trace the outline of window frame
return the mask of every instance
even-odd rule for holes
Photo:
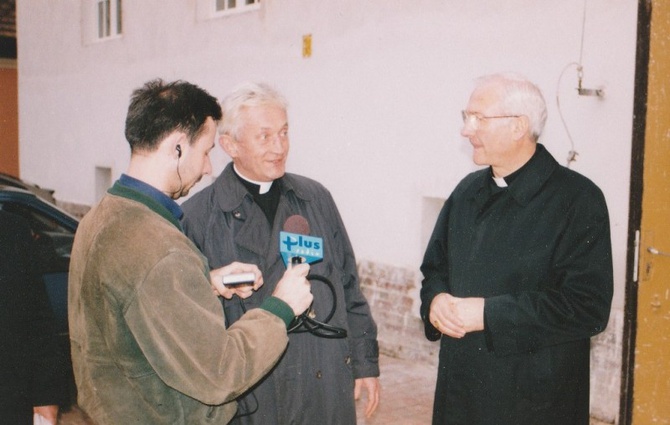
[[[248,12],[253,11],[259,11],[263,0],[251,0],[254,2],[250,4],[245,3],[249,0],[235,0],[236,4],[233,8],[226,7],[223,9],[217,9],[217,3],[222,2],[227,4],[230,0],[210,0],[212,9],[212,16],[213,18],[222,16],[226,16]]]
[[[122,4],[123,0],[88,0],[93,2],[92,10],[94,16],[93,20],[95,29],[95,41],[103,41],[121,37],[123,33],[123,8]]]

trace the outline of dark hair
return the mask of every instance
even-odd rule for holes
[[[199,87],[190,83],[179,80],[166,84],[161,78],[147,82],[141,87],[133,92],[126,119],[125,128],[125,136],[131,147],[131,151],[140,150],[155,151],[160,141],[175,131],[183,131],[189,138],[189,143],[193,142],[202,130],[206,120],[209,116],[216,121],[220,121],[222,113],[220,106],[215,98]]]

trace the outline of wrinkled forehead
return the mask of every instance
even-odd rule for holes
[[[275,103],[263,103],[261,104],[244,106],[244,107],[240,109],[240,117],[245,124],[256,124],[269,123],[271,122],[275,124],[280,121],[282,121],[281,125],[285,124],[287,120],[287,114],[283,106]]]
[[[475,88],[471,94],[467,106],[467,110],[471,112],[487,112],[501,104],[504,98],[504,92],[499,84],[491,83],[486,83]]]

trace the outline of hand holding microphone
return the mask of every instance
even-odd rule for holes
[[[299,265],[316,263],[322,261],[324,257],[324,245],[322,237],[310,236],[310,227],[308,221],[300,215],[292,215],[286,219],[283,229],[280,233],[279,248],[281,256],[287,268],[295,267]],[[316,336],[326,338],[343,338],[347,336],[346,329],[328,324],[337,311],[337,292],[332,282],[325,276],[311,274],[305,276],[308,281],[317,281],[326,285],[330,291],[332,306],[329,313],[318,315],[312,305],[303,313],[297,316],[289,326],[288,333],[309,332]]]
[[[306,311],[310,306],[313,300],[313,296],[311,292],[311,285],[306,278],[309,272],[310,266],[306,264],[289,265],[282,278],[278,283],[272,295],[287,303],[292,309],[295,316],[298,316]]]

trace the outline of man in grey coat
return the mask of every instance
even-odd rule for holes
[[[311,274],[324,277],[332,283],[332,290],[322,282],[312,280],[313,314],[317,321],[326,322],[324,327],[309,332],[303,327],[289,334],[289,349],[270,375],[245,397],[235,422],[249,424],[352,424],[356,423],[355,400],[363,389],[367,390],[366,415],[372,415],[379,401],[377,332],[367,301],[360,290],[354,254],[343,223],[330,193],[316,181],[284,171],[289,147],[286,101],[273,88],[263,84],[245,84],[234,91],[222,102],[223,116],[219,126],[220,144],[232,160],[214,183],[184,203],[184,230],[206,256],[213,268],[234,261],[257,263],[266,278],[266,284],[246,299],[223,300],[226,316],[231,324],[246,311],[257,308],[272,291],[272,282],[286,270],[279,251],[280,230],[323,238],[323,261],[311,265]],[[292,228],[287,219],[296,215],[306,222],[302,230]]]

